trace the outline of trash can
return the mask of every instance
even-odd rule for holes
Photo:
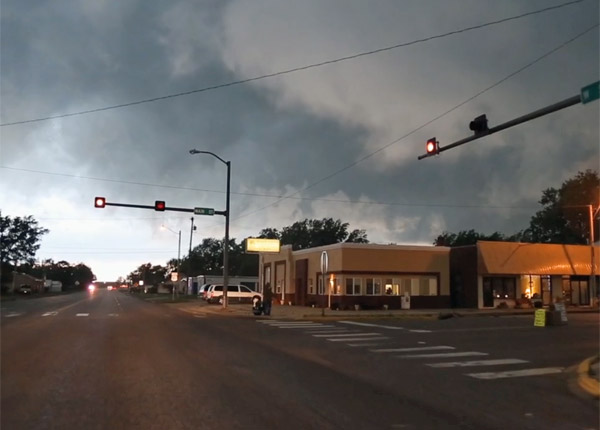
[[[410,296],[408,292],[405,292],[401,300],[401,309],[410,309]]]

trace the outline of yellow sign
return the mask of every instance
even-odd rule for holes
[[[277,239],[248,238],[247,238],[246,241],[246,252],[263,252],[278,253],[280,250],[280,241]]]
[[[534,326],[539,327],[545,327],[546,323],[546,311],[543,309],[537,309],[535,312]]]

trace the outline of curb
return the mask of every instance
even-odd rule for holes
[[[580,388],[593,397],[600,398],[600,381],[590,376],[590,371],[591,365],[599,361],[599,356],[593,356],[581,362],[577,368],[577,382]]]

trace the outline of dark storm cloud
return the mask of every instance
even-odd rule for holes
[[[224,207],[225,166],[208,156],[189,156],[189,148],[212,151],[232,163],[232,230],[239,239],[267,227],[281,227],[303,218],[335,217],[351,223],[351,228],[367,228],[370,239],[380,242],[429,242],[444,229],[512,233],[526,227],[543,189],[560,184],[579,170],[598,167],[598,104],[576,107],[445,153],[434,159],[416,161],[426,139],[435,135],[445,144],[469,135],[468,120],[486,112],[494,125],[572,95],[598,76],[598,29],[436,122],[368,158],[364,158],[555,47],[597,21],[598,3],[591,1],[542,16],[467,33],[335,65],[241,85],[103,112],[0,128],[2,166],[108,179],[114,183],[3,169],[2,211],[58,217],[56,201],[64,202],[72,218],[91,217],[91,197],[104,194],[112,200],[147,204],[158,198],[178,206]],[[203,88],[430,35],[547,6],[547,2],[404,2],[401,8],[393,0],[373,6],[360,1],[325,4],[321,2],[219,1],[187,2],[90,2],[2,2],[1,123],[75,112]],[[145,243],[156,239],[156,225],[165,220],[187,229],[188,217],[159,218],[155,213],[106,212],[93,217],[106,217],[106,225],[89,233],[73,224],[78,239],[94,244],[100,241]],[[203,237],[222,235],[222,219],[199,219]],[[139,218],[131,228],[109,223],[110,216]],[[117,181],[199,188],[209,192],[135,185]],[[292,199],[280,200],[255,194],[284,195],[295,193]],[[57,241],[64,226],[50,226]]]

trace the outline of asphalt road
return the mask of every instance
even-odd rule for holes
[[[599,350],[598,314],[571,315],[568,326],[536,329],[527,317],[473,318],[434,320],[287,321],[261,318],[229,318],[210,314],[183,312],[175,306],[150,303],[122,292],[98,291],[92,295],[86,293],[1,303],[1,429],[404,429],[598,429],[599,403],[582,395],[573,388],[570,367]]]

